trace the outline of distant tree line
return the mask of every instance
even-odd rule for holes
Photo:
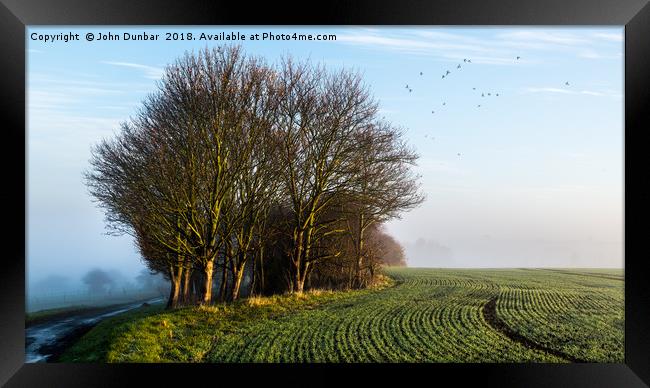
[[[359,288],[373,283],[381,263],[403,264],[402,248],[382,230],[381,224],[424,201],[411,168],[418,155],[405,143],[402,131],[379,117],[378,103],[373,99],[358,73],[345,70],[330,71],[321,66],[286,58],[272,66],[261,58],[245,56],[240,47],[230,46],[188,53],[167,68],[156,92],[146,98],[136,116],[124,123],[116,137],[101,142],[92,149],[91,167],[85,176],[91,194],[104,210],[111,233],[132,235],[149,270],[164,273],[171,283],[168,307],[191,303],[211,304],[214,291],[220,300],[238,300],[246,277],[252,293],[265,294],[288,291],[298,293],[310,287]]]
[[[141,291],[160,291],[162,280],[158,273],[153,273],[146,269],[144,269],[135,277],[136,283],[135,285],[122,276],[119,271],[109,271],[98,268],[93,268],[85,273],[80,281],[86,286],[86,291],[90,294],[98,295],[99,294],[109,294],[117,292],[126,292],[126,289],[137,289]]]

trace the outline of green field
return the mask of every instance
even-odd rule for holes
[[[624,362],[624,284],[622,270],[515,269],[473,270],[391,268],[384,271],[393,279],[390,284],[376,289],[347,292],[327,292],[294,296],[279,296],[205,308],[186,308],[173,311],[151,308],[101,323],[64,354],[61,361],[156,362],[616,362]]]

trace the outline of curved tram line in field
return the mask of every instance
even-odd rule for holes
[[[394,269],[389,272],[398,282],[395,287],[330,303],[315,309],[296,313],[276,320],[268,320],[249,325],[239,332],[217,340],[206,361],[219,362],[584,362],[615,361],[622,357],[623,337],[612,323],[622,310],[622,284],[610,279],[598,279],[619,286],[603,285],[604,291],[596,287],[586,287],[574,281],[574,275],[538,271],[505,270],[454,270]]]
[[[557,350],[549,348],[531,341],[513,330],[498,317],[496,309],[497,303],[497,297],[491,299],[482,309],[482,313],[485,320],[494,330],[500,332],[513,341],[520,343],[527,347],[527,348],[534,349],[548,353],[571,362],[587,362],[587,361],[576,358]]]

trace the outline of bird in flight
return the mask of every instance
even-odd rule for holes
[[[516,59],[519,60],[520,58],[520,56],[517,56]]]
[[[474,88],[473,86],[472,90],[476,90],[475,86]]]
[[[412,89],[409,89],[409,93],[412,92]]]
[[[481,96],[482,97],[484,97],[485,96],[483,92]]]
[[[459,65],[458,63],[457,69],[460,69],[461,67],[460,63]]]
[[[407,89],[409,89],[408,83],[405,87]]]
[[[463,59],[463,62],[467,62],[467,59]]]
[[[446,78],[445,77],[445,75],[442,75],[442,79]]]
[[[467,62],[470,63],[471,63],[471,59],[468,59]]]
[[[434,114],[435,113],[432,109],[431,113]]]
[[[491,93],[488,93],[488,96],[491,96]]]
[[[568,81],[564,83],[566,84],[565,85],[569,86],[569,82]]]
[[[499,96],[499,93],[496,93],[496,96]]]
[[[446,72],[447,75],[451,73],[450,72],[448,69]]]
[[[442,105],[446,105],[446,101],[445,103],[444,101]]]
[[[482,106],[480,104],[476,107],[480,108]]]
[[[461,156],[461,154],[459,153],[457,153],[457,156]]]
[[[423,74],[423,72],[420,72],[420,76],[424,75]]]

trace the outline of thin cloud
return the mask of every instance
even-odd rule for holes
[[[578,53],[578,57],[588,59],[621,59],[622,57],[622,53],[620,53],[612,55],[604,55],[590,49],[586,50],[583,50]]]
[[[123,119],[119,117],[109,117],[89,116],[81,114],[72,114],[66,112],[40,109],[30,111],[28,120],[29,142],[31,142],[45,139],[50,142],[52,138],[60,138],[65,142],[86,147],[86,142],[91,143],[96,140],[98,134],[107,134],[113,132],[119,126]],[[71,139],[83,139],[83,142],[75,142]]]
[[[130,106],[126,106],[108,105],[103,105],[101,106],[97,106],[98,109],[118,110],[126,110],[131,108]]]
[[[499,44],[503,47],[527,51],[555,51],[567,53],[574,52],[578,58],[591,59],[622,59],[622,52],[612,52],[611,47],[605,48],[602,43],[613,42],[622,42],[623,37],[622,34],[601,32],[584,34],[572,33],[542,30],[528,30],[524,31],[514,31],[498,34],[497,37],[503,41]]]
[[[433,42],[420,39],[407,38],[403,37],[387,37],[369,34],[345,34],[337,37],[337,42],[341,42],[351,44],[370,46],[416,53],[437,54],[430,50],[438,50],[451,49],[456,50],[479,51],[483,52],[487,50],[479,46],[460,43],[447,43]]]
[[[593,36],[595,39],[600,40],[612,42],[623,42],[624,38],[624,36],[622,32],[620,33],[594,33]]]
[[[579,57],[591,59],[612,59],[621,58],[621,54],[605,53],[592,48],[603,40],[612,41],[621,38],[616,33],[573,33],[534,29],[510,31],[483,38],[439,31],[398,31],[387,34],[382,34],[369,30],[359,30],[355,33],[351,33],[339,35],[337,42],[350,45],[354,45],[377,50],[388,50],[411,55],[423,55],[435,57],[442,61],[459,61],[470,57],[473,63],[495,65],[518,65],[539,63],[539,60],[530,60],[536,57],[529,51],[574,51]]]
[[[61,109],[68,106],[72,106],[80,102],[80,98],[58,91],[32,90],[28,90],[27,93],[28,107],[30,112],[35,109]]]
[[[160,79],[164,73],[164,69],[156,67],[145,65],[127,62],[103,61],[101,63],[118,66],[133,68],[138,69],[144,71],[145,77],[151,79]]]
[[[579,92],[581,94],[596,96],[604,97],[621,98],[623,97],[622,93],[609,91],[600,92],[584,90]]]
[[[606,94],[600,92],[588,91],[584,90],[586,91],[581,91],[578,93],[582,94],[596,96],[606,96]]]
[[[525,92],[530,93],[553,93],[560,94],[583,95],[587,95],[601,97],[610,97],[619,98],[623,96],[619,93],[610,91],[608,91],[576,90],[578,91],[551,87],[530,87],[525,89]]]
[[[73,109],[77,108],[85,101],[89,98],[93,98],[101,96],[113,96],[126,93],[122,90],[116,90],[88,87],[80,87],[72,85],[55,88],[39,88],[29,87],[26,93],[28,101],[28,108],[30,111],[36,109],[50,109],[54,110],[69,109]]]
[[[575,92],[563,89],[550,87],[544,87],[538,88],[532,87],[534,88],[527,88],[526,90],[527,92],[536,93],[552,93],[571,94],[575,94]]]
[[[513,53],[505,52],[497,47],[491,47],[489,43],[481,40],[448,33],[417,31],[388,36],[369,33],[338,35],[337,42],[345,44],[361,46],[366,48],[395,51],[404,54],[432,56],[444,61],[453,62],[461,61],[465,58],[470,58],[472,63],[483,64],[509,65],[514,64]]]
[[[591,41],[583,37],[574,34],[555,32],[530,30],[532,31],[516,31],[499,34],[498,37],[508,40],[530,42],[536,42],[547,43],[557,45],[566,45],[571,46],[582,45],[591,43]]]
[[[115,90],[126,89],[132,92],[135,87],[147,89],[151,86],[145,82],[141,84],[135,84],[131,82],[108,82],[104,80],[88,79],[73,79],[77,75],[69,74],[58,74],[56,77],[39,73],[29,74],[28,81],[30,85],[49,85],[53,87],[58,91],[62,89],[62,87],[75,87],[106,90]]]

